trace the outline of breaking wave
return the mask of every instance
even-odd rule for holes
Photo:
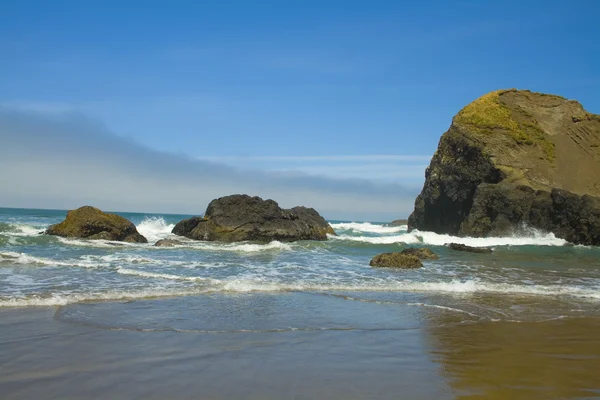
[[[171,236],[171,232],[174,227],[174,224],[169,224],[161,217],[147,217],[138,225],[136,227],[139,233],[143,235],[149,241],[147,242],[153,243],[161,239]]]
[[[176,238],[183,243],[172,247],[154,247],[151,240],[147,243],[133,243],[113,241],[80,239],[57,237],[57,240],[63,244],[75,246],[96,248],[113,249],[117,249],[121,248],[128,249],[132,249],[136,248],[145,249],[152,248],[153,250],[166,251],[177,249],[183,249],[220,252],[220,251],[231,252],[242,252],[253,253],[265,251],[284,250],[292,250],[292,245],[277,241],[273,241],[265,244],[251,243],[226,243],[197,241],[188,239],[181,237]]]
[[[12,236],[23,237],[32,236],[36,236],[45,230],[45,227],[39,226],[35,226],[26,224],[18,223],[16,224],[0,222],[0,235]]]
[[[489,237],[483,238],[463,237],[459,237],[431,232],[426,232],[414,231],[397,235],[385,236],[354,236],[350,235],[330,236],[330,239],[375,244],[419,244],[435,246],[443,246],[449,243],[459,243],[471,246],[478,247],[509,246],[523,246],[527,245],[546,246],[562,246],[569,243],[563,239],[556,238],[553,233],[547,233],[531,229],[527,234],[502,237]]]
[[[273,241],[266,244],[241,243],[237,244],[220,244],[208,242],[198,242],[198,247],[210,250],[223,251],[246,252],[252,253],[257,252],[268,250],[290,250],[293,248],[290,244],[277,241]]]
[[[393,282],[343,284],[308,282],[285,283],[252,278],[240,278],[223,280],[199,277],[191,277],[168,274],[154,273],[121,268],[118,273],[146,278],[180,281],[201,282],[208,284],[201,288],[173,289],[158,289],[111,291],[97,293],[53,294],[48,296],[34,295],[24,297],[0,298],[0,307],[45,306],[53,306],[90,301],[99,301],[137,299],[161,297],[170,297],[225,292],[236,293],[298,291],[311,292],[327,291],[338,292],[375,292],[398,291],[424,293],[435,293],[466,296],[476,294],[500,294],[530,296],[553,296],[577,298],[593,302],[600,301],[600,294],[597,289],[580,287],[569,285],[540,285],[488,283],[476,280],[459,281],[419,282],[405,280]]]
[[[32,295],[23,297],[7,298],[0,297],[0,307],[25,307],[36,306],[41,307],[56,306],[60,306],[77,303],[97,301],[113,301],[143,299],[180,296],[196,294],[202,293],[197,290],[168,290],[146,289],[147,290],[127,291],[111,291],[96,293],[78,293],[42,295]]]
[[[461,281],[457,280],[432,282],[421,282],[406,280],[391,282],[387,281],[350,284],[320,283],[314,282],[282,283],[270,282],[259,279],[235,279],[226,281],[222,288],[223,290],[236,292],[287,291],[365,291],[375,292],[388,291],[419,292],[432,292],[469,295],[479,293],[545,296],[570,296],[596,300],[600,300],[600,292],[595,289],[588,289],[570,285],[539,285],[490,283],[476,280]]]
[[[109,263],[100,263],[84,259],[76,261],[60,261],[48,258],[32,256],[25,253],[12,252],[0,252],[0,265],[4,263],[30,265],[53,266],[75,266],[87,268],[93,268],[109,266]]]
[[[180,281],[203,282],[209,282],[213,280],[209,278],[197,277],[182,276],[170,274],[160,273],[156,273],[136,270],[124,268],[118,268],[117,272],[121,274],[128,275],[137,276],[147,278],[162,279]]]
[[[367,222],[350,222],[348,223],[334,223],[330,224],[336,232],[343,231],[349,231],[370,233],[385,234],[395,233],[403,231],[406,231],[407,227],[405,226],[397,226],[393,227],[374,224]]]

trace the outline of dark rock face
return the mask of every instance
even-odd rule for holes
[[[437,260],[438,256],[429,249],[427,248],[407,248],[403,250],[402,250],[401,254],[409,255],[413,255],[417,257],[421,260],[427,259],[432,260]]]
[[[577,244],[600,245],[600,117],[586,112],[578,103],[555,96],[512,90],[489,93],[467,106],[454,118],[451,127],[443,136],[426,172],[426,180],[422,191],[417,197],[414,210],[408,221],[409,228],[446,234],[477,237],[509,235],[526,226],[553,232],[556,236]]]
[[[301,240],[327,240],[327,234],[335,235],[334,230],[315,209],[303,207],[295,207],[291,209],[281,209],[275,201],[242,195],[232,195],[213,200],[208,206],[204,217],[195,217],[179,222],[174,228],[172,233],[192,239],[199,240],[228,242],[247,241],[269,242],[275,240],[286,242]]]
[[[426,179],[422,192],[418,196],[415,202],[415,208],[408,220],[409,228],[446,234],[457,234],[463,221],[468,215],[472,204],[475,191],[480,183],[487,182],[495,183],[502,180],[503,176],[483,154],[480,148],[466,137],[457,129],[452,129],[442,137],[438,149],[426,171]]]
[[[455,243],[449,243],[448,247],[453,250],[460,251],[476,253],[492,253],[492,250],[488,248],[482,247],[476,247],[468,246],[463,244]]]
[[[147,239],[138,232],[134,224],[122,217],[115,214],[105,213],[98,209],[90,206],[85,206],[68,212],[66,218],[63,222],[51,226],[46,230],[46,234],[55,235],[70,238],[83,238],[95,240],[99,240],[97,239],[141,243],[147,243]]]
[[[479,236],[486,234],[498,236],[511,233],[520,224],[524,224],[555,233],[555,235],[572,243],[595,244],[600,244],[600,198],[594,197],[588,195],[580,196],[561,189],[554,189],[549,192],[541,190],[535,190],[527,186],[517,186],[509,184],[500,184],[496,185],[482,185],[477,189],[476,200],[468,217],[464,222],[460,232]]]
[[[173,239],[160,239],[162,240],[158,240],[154,245],[154,246],[159,247],[175,247],[173,246],[184,244],[181,241]]]
[[[376,256],[370,261],[370,266],[375,267],[386,267],[395,268],[412,269],[419,268],[423,266],[419,258],[415,255],[404,254],[399,252],[395,252],[393,253],[383,253]]]
[[[398,226],[406,225],[408,224],[408,220],[406,219],[397,219],[387,224],[387,226],[395,227]]]

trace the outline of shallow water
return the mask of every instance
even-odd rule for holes
[[[63,219],[66,211],[0,209],[0,362],[3,372],[0,384],[4,398],[97,398],[399,398],[591,398],[600,396],[600,340],[596,335],[600,319],[600,249],[569,245],[552,235],[525,229],[513,238],[457,238],[426,232],[406,232],[406,227],[387,227],[380,224],[331,221],[338,235],[325,242],[217,244],[187,241],[175,248],[153,248],[155,240],[170,237],[173,224],[186,216],[125,214],[151,242],[147,245],[65,239],[37,234],[49,225]],[[424,263],[424,268],[410,271],[370,268],[367,263],[376,254],[409,246],[428,246],[441,257]],[[494,247],[493,255],[453,252],[442,245],[452,241]]]

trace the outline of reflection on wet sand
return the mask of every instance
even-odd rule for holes
[[[459,399],[514,399],[595,398],[600,395],[600,319],[586,317],[562,319],[542,322],[487,322],[434,326],[427,330],[433,358],[441,364],[445,375]]]

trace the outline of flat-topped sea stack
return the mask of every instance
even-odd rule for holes
[[[214,200],[209,204],[203,217],[194,217],[180,222],[173,228],[172,233],[192,239],[197,240],[229,242],[248,241],[263,242],[277,241],[288,242],[300,240],[327,240],[327,234],[335,235],[334,230],[315,209],[303,207],[295,207],[291,209],[281,209],[274,200],[264,200],[259,197],[238,194],[219,198]]]
[[[58,224],[53,225],[48,228],[45,233],[51,235],[55,235],[70,238],[98,239],[139,243],[147,243],[147,239],[138,232],[135,225],[125,218],[118,215],[104,212],[94,207],[88,206],[84,206],[74,210],[69,211],[64,221]]]
[[[409,228],[454,235],[471,236],[499,236],[511,234],[525,225],[554,233],[558,237],[577,244],[600,245],[600,116],[587,112],[578,102],[557,96],[512,89],[489,93],[463,108],[454,118],[448,131],[441,137],[438,148],[426,172],[426,180],[422,191],[415,201],[415,208],[409,219]]]

